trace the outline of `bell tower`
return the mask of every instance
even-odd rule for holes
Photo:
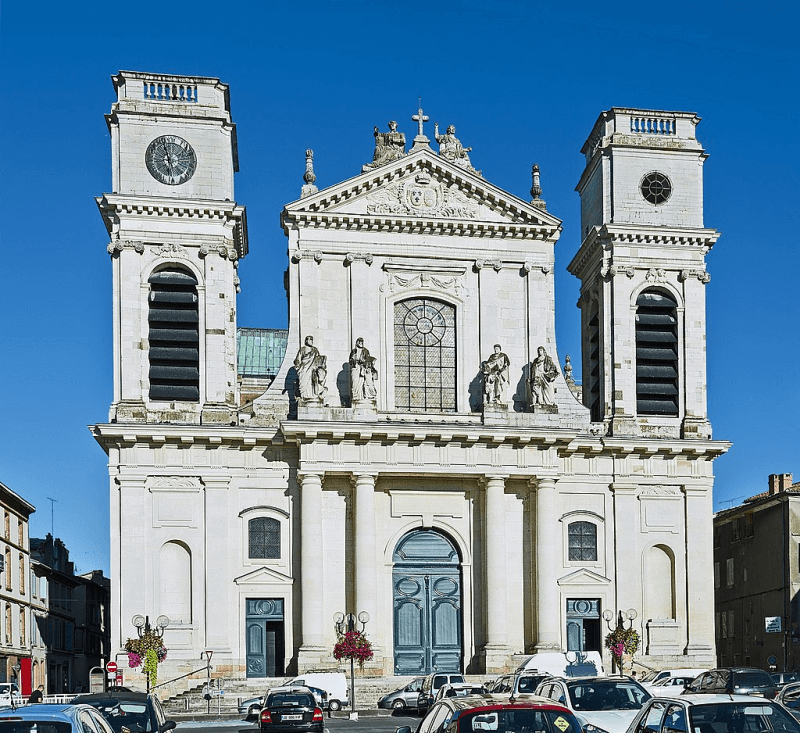
[[[111,78],[118,97],[106,119],[112,143],[112,191],[96,199],[111,241],[108,246],[113,268],[114,394],[110,422],[163,422],[229,424],[236,420],[237,390],[236,367],[236,304],[238,259],[246,255],[248,247],[245,209],[235,203],[233,179],[238,167],[236,128],[231,119],[228,87],[215,78],[177,76],[123,71]]]
[[[706,347],[705,286],[710,280],[704,260],[720,233],[703,225],[703,165],[707,156],[695,133],[700,119],[694,113],[614,108],[601,114],[582,150],[587,163],[576,189],[581,197],[582,245],[567,269],[581,280],[583,398],[594,422],[605,422],[608,434],[650,437],[707,439],[712,436],[706,408]]]

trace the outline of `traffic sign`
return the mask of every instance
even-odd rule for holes
[[[773,655],[768,658],[768,664],[771,666],[776,666],[777,664],[777,660],[776,656]]]
[[[106,665],[106,670],[110,673],[114,673],[116,672],[118,668],[117,663],[113,661],[109,661]]]

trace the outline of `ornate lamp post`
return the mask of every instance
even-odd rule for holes
[[[358,622],[362,624],[361,632],[363,632],[370,618],[369,612],[363,611],[356,616],[352,613],[344,614],[340,612],[335,613],[333,618],[337,634],[342,637],[345,634],[356,630],[356,623]],[[351,709],[352,713],[356,711],[356,707],[354,681],[354,658],[351,654],[350,661],[351,691],[350,689]]]
[[[630,608],[625,611],[619,610],[616,614],[608,608],[602,614],[610,633],[617,631],[621,633],[627,631],[632,631],[633,623],[638,614],[635,609]],[[612,651],[612,672],[616,671],[617,664],[621,672],[623,671],[622,658],[622,653],[618,656]],[[614,628],[611,623],[616,615],[616,625]],[[638,639],[636,645],[638,649]],[[628,625],[626,626],[626,620]]]
[[[146,635],[153,635],[160,639],[163,638],[164,632],[170,623],[170,619],[165,615],[159,615],[156,621],[156,627],[152,628],[149,621],[149,616],[144,616],[137,614],[132,617],[131,623],[136,628],[138,637],[141,638]],[[147,693],[149,693],[150,687],[150,675],[146,674]]]

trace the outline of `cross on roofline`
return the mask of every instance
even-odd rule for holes
[[[418,137],[425,137],[423,127],[425,122],[429,121],[429,116],[423,114],[423,110],[421,107],[421,101],[420,106],[416,115],[412,115],[412,120],[418,123]]]

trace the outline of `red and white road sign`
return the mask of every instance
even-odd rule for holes
[[[106,665],[106,670],[110,673],[115,673],[117,670],[117,663],[113,661],[109,661]]]

